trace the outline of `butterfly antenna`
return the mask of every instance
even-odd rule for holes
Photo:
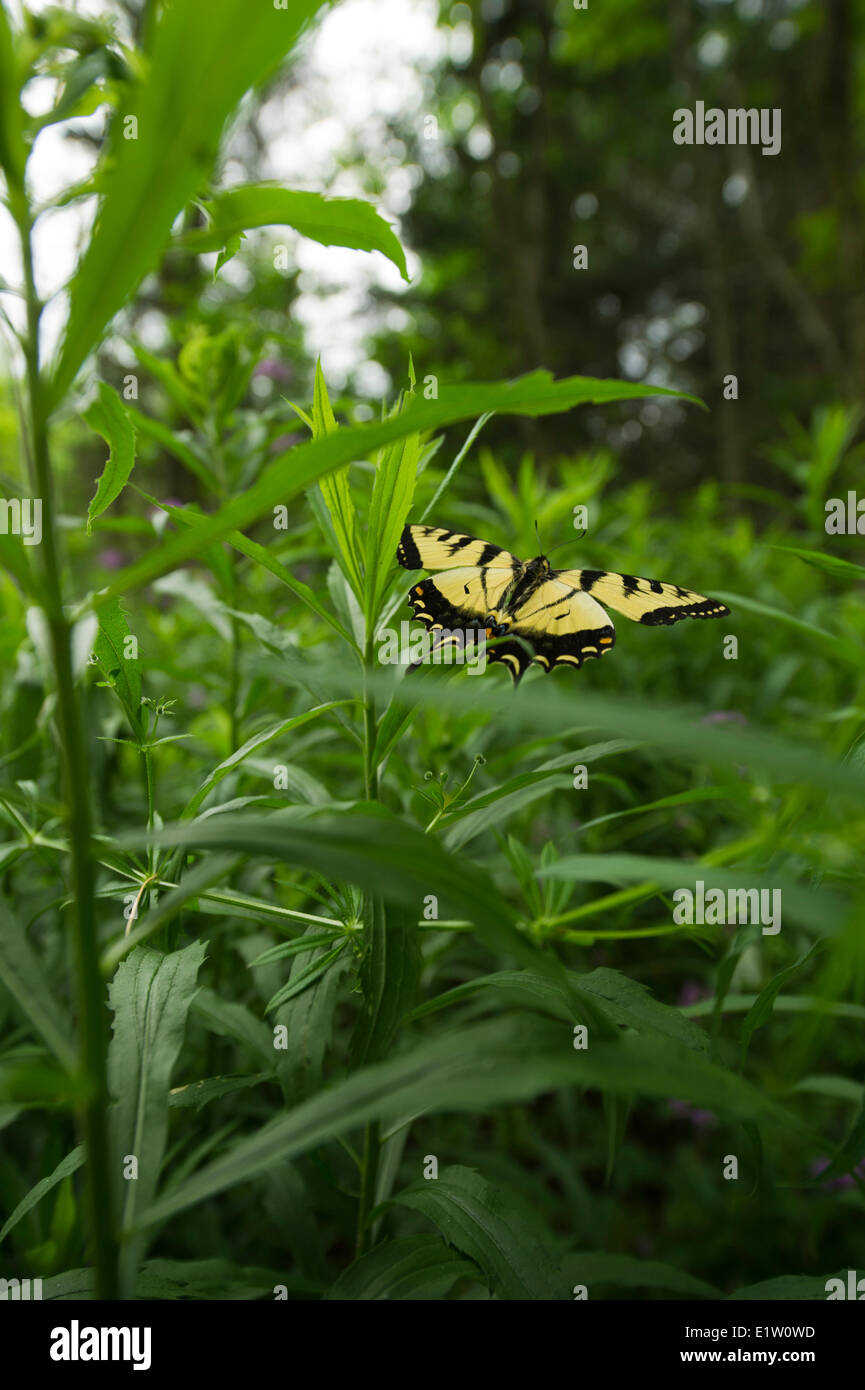
[[[537,540],[538,542],[539,554],[543,554],[543,548],[541,542],[537,519],[534,522],[534,528],[536,532]]]
[[[584,538],[586,532],[585,528],[581,531],[580,535],[571,540],[564,542],[557,546],[549,553],[550,555],[554,553],[558,550],[573,544],[576,544]]]

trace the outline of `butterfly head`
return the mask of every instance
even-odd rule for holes
[[[525,575],[528,576],[540,577],[549,573],[551,568],[548,560],[546,556],[542,554],[527,561],[525,565]]]

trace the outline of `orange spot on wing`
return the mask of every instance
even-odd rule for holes
[[[423,592],[423,585],[419,585],[415,587],[415,591],[418,595],[419,594]]]

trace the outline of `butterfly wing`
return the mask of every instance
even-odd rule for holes
[[[414,525],[404,528],[397,552],[397,560],[405,568],[444,571],[413,586],[408,598],[415,617],[426,623],[430,629],[478,629],[484,627],[487,616],[496,610],[523,567],[511,553],[482,540],[442,528]]]
[[[477,567],[507,570],[512,579],[523,569],[518,559],[509,552],[483,540],[442,528],[419,525],[405,525],[397,550],[398,563],[407,569],[446,570],[465,567]]]
[[[685,618],[713,618],[725,616],[731,611],[723,603],[682,587],[644,578],[597,570],[571,570],[556,572],[559,581],[585,593],[605,605],[644,625],[671,625]]]
[[[413,586],[407,598],[415,618],[425,622],[430,629],[480,629],[486,626],[486,618],[494,612],[512,582],[512,571],[503,567],[490,567],[484,568],[464,566],[429,578]]]
[[[615,630],[604,609],[579,587],[565,581],[562,573],[552,572],[510,616],[509,630],[524,643],[505,641],[488,649],[488,659],[506,662],[516,682],[533,661],[548,672],[559,665],[581,667],[586,659],[598,659],[615,645]],[[527,644],[535,655],[530,655],[523,644]]]

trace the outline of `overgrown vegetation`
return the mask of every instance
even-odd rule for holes
[[[443,1298],[570,1299],[579,1284],[593,1297],[823,1296],[826,1277],[858,1264],[853,1212],[862,1208],[863,1107],[863,617],[856,536],[826,536],[824,500],[855,488],[862,457],[856,406],[831,400],[806,422],[779,424],[758,520],[715,480],[674,495],[662,477],[624,482],[606,445],[538,459],[486,447],[486,426],[628,400],[676,395],[648,385],[534,373],[510,382],[424,387],[406,351],[404,391],[370,424],[351,398],[329,400],[325,374],[257,403],[251,387],[286,347],[190,300],[175,325],[177,352],[153,353],[135,339],[134,385],[90,376],[89,357],[162,257],[241,253],[240,232],[274,224],[405,262],[393,230],[368,205],[258,186],[223,196],[208,183],[224,124],[246,90],[268,78],[316,4],[279,11],[178,0],[155,12],[134,54],[97,23],[56,12],[15,33],[0,9],[0,160],[22,247],[27,321],[4,388],[5,495],[42,500],[42,545],[0,535],[3,679],[0,742],[0,1102],[3,1277],[43,1277],[45,1298]],[[549,677],[532,671],[514,692],[503,670],[380,665],[379,634],[409,617],[395,548],[406,519],[464,529],[523,555],[573,539],[573,507],[590,509],[579,563],[691,585],[730,604],[725,622],[654,630],[620,620],[613,659]],[[70,286],[69,322],[55,360],[45,360],[31,253],[40,210],[28,199],[26,160],[41,121],[22,115],[16,95],[36,72],[60,76],[56,121],[107,103],[113,115],[94,179],[68,197],[101,196],[96,228]],[[676,924],[673,894],[696,884],[782,890],[782,927]]]

